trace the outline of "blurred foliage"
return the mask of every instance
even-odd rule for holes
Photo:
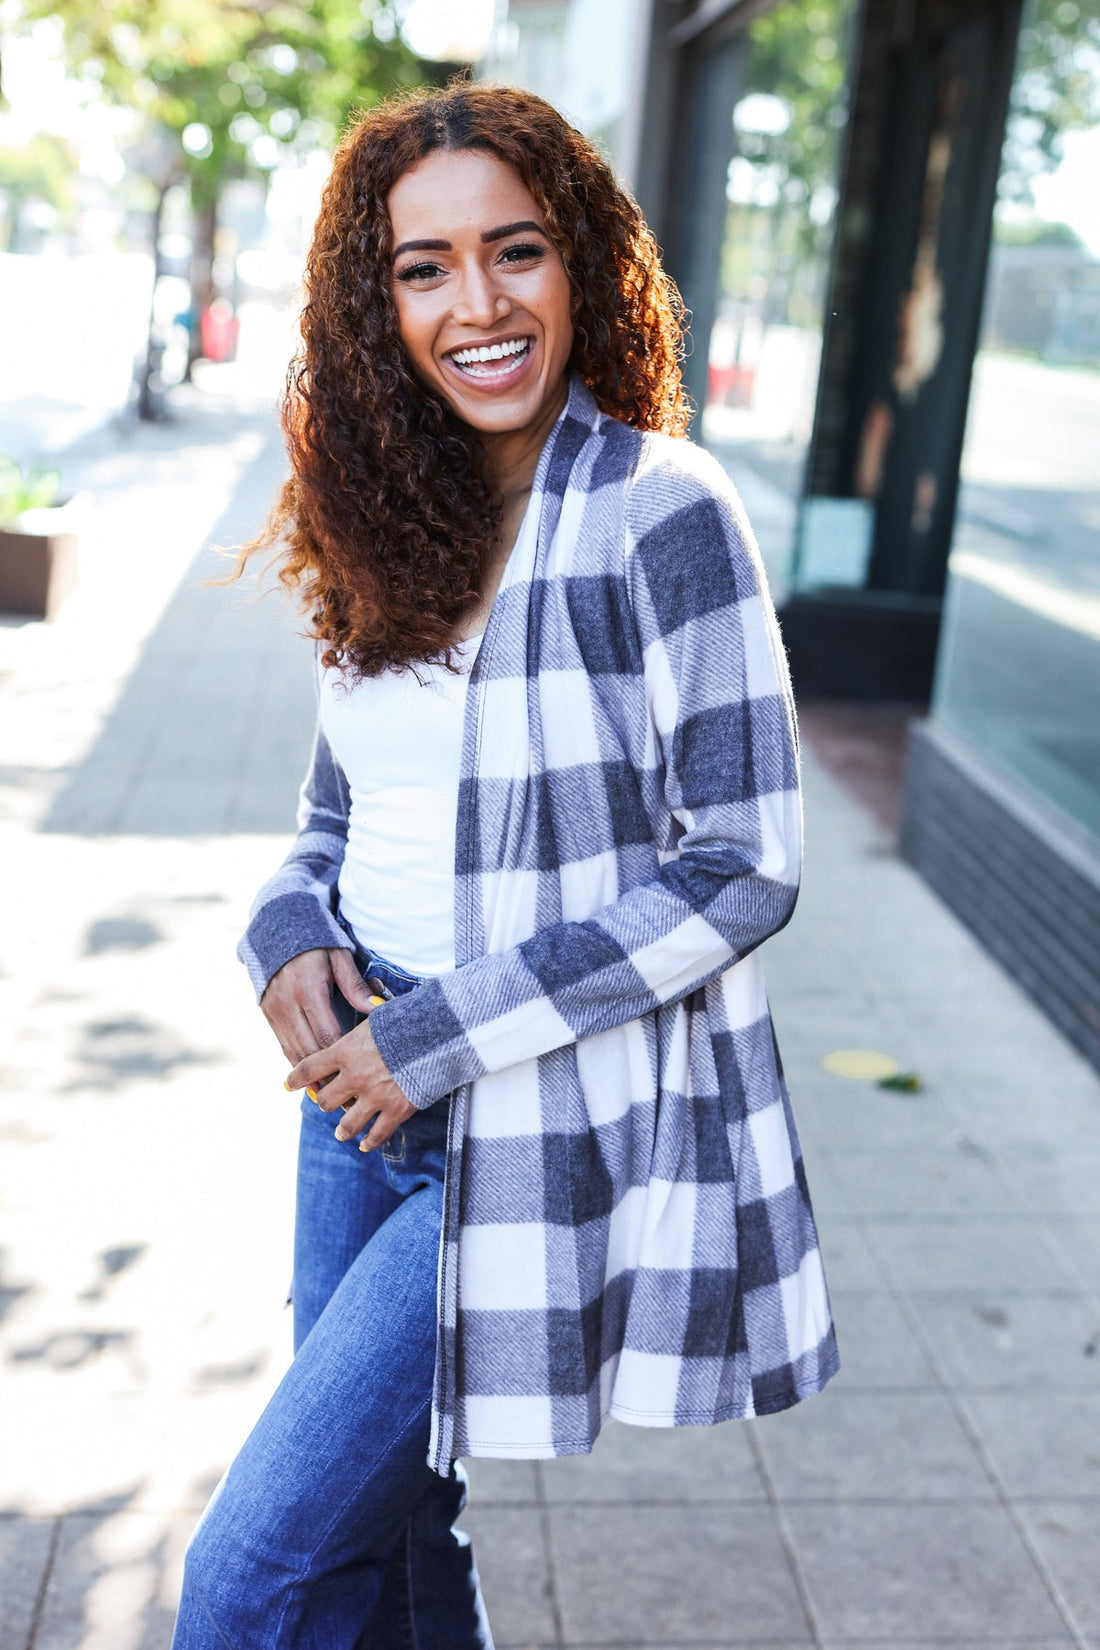
[[[815,327],[819,324],[844,130],[847,120],[847,90],[856,0],[794,0],[758,18],[750,25],[745,92],[780,99],[787,112],[783,131],[737,131],[735,168],[746,163],[753,168],[753,200],[732,203],[723,253],[723,289],[728,297],[757,306],[768,321]]]
[[[34,467],[24,471],[14,459],[0,454],[0,527],[13,528],[25,511],[36,508],[49,508],[57,502],[61,483],[61,476],[59,470]]]
[[[1036,246],[1061,248],[1083,252],[1085,248],[1081,238],[1070,225],[1060,222],[1047,222],[1037,219],[1020,223],[1008,221],[998,216],[994,223],[994,238],[1000,246]]]
[[[12,251],[18,247],[21,218],[26,204],[33,200],[46,202],[63,221],[70,215],[74,202],[73,182],[78,164],[76,155],[65,139],[51,133],[41,133],[17,147],[0,147],[0,192],[7,201],[3,250]]]
[[[1100,0],[1032,0],[1026,11],[1019,41],[1016,73],[1006,134],[1000,186],[1001,197],[1031,204],[1033,178],[1055,167],[1062,155],[1062,139],[1067,131],[1091,127],[1100,121]]]
[[[354,107],[371,105],[390,90],[420,79],[417,62],[399,37],[391,0],[252,0],[20,0],[23,19],[53,18],[62,24],[67,60],[77,76],[98,86],[108,100],[136,111],[149,125],[173,134],[176,171],[189,178],[196,202],[216,200],[225,179],[275,165],[281,147],[306,149],[329,143]]]
[[[201,315],[215,297],[214,263],[219,203],[225,184],[233,178],[270,172],[284,154],[329,147],[352,110],[373,105],[391,91],[423,79],[423,68],[402,40],[395,0],[71,0],[16,0],[18,19],[27,23],[48,19],[61,26],[68,67],[110,102],[135,111],[143,124],[126,156],[129,165],[153,182],[152,237],[158,240],[165,190],[183,178],[188,182],[193,216],[191,335],[189,363],[202,354]],[[142,398],[143,417],[155,345],[151,323]]]
[[[729,297],[758,304],[767,320],[817,325],[831,235],[831,211],[840,169],[856,11],[853,0],[792,0],[755,19],[750,26],[745,81],[747,95],[762,93],[781,100],[788,114],[784,130],[738,131],[734,166],[751,166],[751,189],[742,175],[731,210],[723,256],[723,289]],[[1058,164],[1065,134],[1100,122],[1100,0],[1029,0],[1021,29],[1011,107],[1007,124],[1000,189],[1003,198],[1031,203],[1033,179]]]
[[[846,85],[848,65],[848,39],[853,10],[852,0],[796,0],[756,19],[751,26],[747,84],[752,90],[780,97],[787,105],[790,118],[786,132],[774,134],[740,133],[738,150],[747,160],[779,168],[785,197],[792,202],[809,198],[817,186],[834,183],[839,159],[840,135],[846,121]]]

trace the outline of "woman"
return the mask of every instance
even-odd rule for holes
[[[546,104],[522,92],[459,84],[368,113],[339,146],[309,260],[302,350],[285,403],[292,472],[263,543],[285,534],[282,577],[302,593],[319,646],[320,723],[294,850],[259,896],[241,951],[291,1068],[287,1088],[305,1088],[294,1281],[296,1360],[203,1518],[190,1549],[176,1648],[489,1645],[470,1549],[451,1527],[464,1497],[458,1455],[526,1457],[585,1452],[608,1416],[646,1425],[701,1424],[777,1410],[820,1390],[837,1361],[814,1229],[755,949],[791,915],[801,839],[793,713],[784,661],[751,532],[723,472],[684,438],[677,301],[639,214],[593,149]]]

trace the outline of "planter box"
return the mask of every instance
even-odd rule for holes
[[[0,527],[0,612],[49,619],[55,616],[76,582],[78,543],[72,506],[75,500],[61,507],[27,511],[17,527]]]

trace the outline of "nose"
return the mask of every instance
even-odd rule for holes
[[[453,315],[456,322],[471,326],[486,327],[510,313],[510,300],[497,284],[491,270],[476,264],[463,270],[461,285],[453,307]]]

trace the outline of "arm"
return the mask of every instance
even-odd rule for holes
[[[355,1008],[366,1009],[371,999],[355,965],[352,942],[336,919],[338,880],[346,845],[349,806],[348,785],[318,722],[310,765],[300,793],[297,837],[288,857],[258,893],[237,953],[247,968],[264,1013],[289,1061],[293,1063],[338,1041],[343,1031],[333,1009],[332,992],[334,985]]]
[[[246,967],[259,1001],[276,973],[295,956],[315,948],[353,949],[352,942],[336,919],[337,887],[347,841],[349,798],[347,783],[318,722],[310,764],[299,795],[297,838],[283,863],[261,888],[252,905],[248,926],[239,944],[237,954]]]
[[[626,574],[643,654],[647,695],[662,763],[665,795],[678,832],[677,852],[654,877],[582,922],[557,922],[505,952],[486,955],[375,1011],[369,1028],[386,1069],[415,1106],[425,1107],[465,1082],[640,1016],[687,995],[747,954],[788,920],[796,897],[801,845],[796,739],[788,674],[760,562],[736,497],[720,472],[697,454],[689,471],[651,472],[636,483],[628,511],[631,542]],[[355,1073],[337,1060],[334,1088],[356,1093]],[[321,1075],[306,1062],[306,1082]]]

